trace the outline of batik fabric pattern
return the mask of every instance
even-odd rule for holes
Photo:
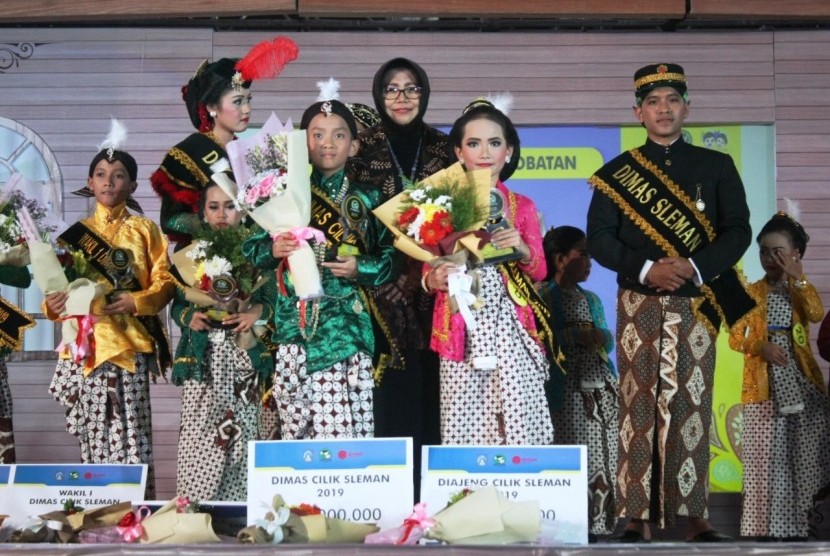
[[[155,499],[150,394],[149,381],[156,362],[152,355],[140,353],[135,356],[135,372],[130,372],[109,362],[96,367],[91,374],[85,377],[83,367],[68,359],[59,359],[50,387],[51,394],[66,410],[66,430],[78,438],[82,463],[149,464],[146,492],[147,499]]]
[[[714,368],[715,342],[706,326],[694,317],[692,309],[693,298],[645,295],[626,289],[619,289],[618,297],[617,358],[620,378],[619,459],[617,482],[617,516],[653,521],[662,528],[673,527],[677,515],[699,518],[707,518],[709,451],[709,434]]]
[[[6,356],[0,356],[0,464],[8,464],[15,463],[15,450],[12,419],[13,415],[13,407],[11,393],[8,378],[8,372]]]
[[[201,500],[246,501],[247,495],[248,441],[259,439],[260,417],[260,400],[259,377],[248,353],[237,346],[232,331],[216,328],[207,333],[209,341],[204,359],[205,371],[200,380],[190,378],[184,381],[182,393],[182,419],[178,444],[177,495]]]
[[[619,429],[619,396],[617,378],[608,356],[614,340],[604,321],[595,322],[594,315],[602,315],[602,305],[597,296],[580,288],[562,289],[553,281],[543,289],[543,298],[558,300],[551,307],[557,321],[556,336],[564,352],[564,384],[557,384],[560,390],[555,397],[562,402],[550,408],[558,445],[583,445],[587,446],[588,468],[589,526],[591,534],[606,535],[613,533],[616,526],[615,496]],[[603,331],[607,344],[594,349],[572,341],[572,332],[598,329]]]
[[[754,376],[753,385],[763,384],[765,395],[753,400],[744,399],[742,460],[744,471],[744,489],[740,528],[741,536],[787,539],[806,538],[811,535],[812,510],[820,492],[825,492],[830,483],[830,403],[823,381],[812,380],[818,368],[807,341],[794,341],[793,327],[822,319],[823,309],[817,292],[811,284],[801,290],[792,288],[785,282],[774,288],[763,279],[750,287],[765,295],[766,311],[760,313],[747,330],[734,330],[729,342],[733,347],[746,348],[747,372]],[[766,362],[762,357],[761,338],[782,348],[789,359],[785,367]],[[744,390],[752,398],[757,389]]]

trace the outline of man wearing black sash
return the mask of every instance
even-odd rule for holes
[[[671,528],[677,515],[688,516],[686,540],[708,542],[732,540],[712,528],[707,519],[709,446],[716,335],[722,321],[731,326],[755,307],[733,267],[751,243],[751,229],[743,184],[730,156],[685,143],[680,130],[690,110],[685,75],[681,66],[667,63],[645,66],[635,73],[635,115],[648,132],[645,145],[622,154],[602,167],[590,180],[594,192],[588,215],[588,250],[599,263],[617,273],[618,290],[617,357],[620,374],[620,440],[617,491],[617,516],[630,518],[621,542],[647,542],[651,537],[649,523]]]

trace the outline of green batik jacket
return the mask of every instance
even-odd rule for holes
[[[321,371],[359,352],[372,356],[375,348],[375,340],[370,307],[373,303],[371,289],[396,279],[401,267],[402,259],[392,245],[392,233],[369,212],[381,203],[381,191],[351,182],[342,193],[345,175],[343,170],[326,179],[316,170],[311,177],[312,186],[338,205],[340,200],[358,196],[368,210],[361,235],[365,241],[366,251],[357,255],[357,276],[353,279],[337,278],[326,268],[320,267],[321,279],[325,295],[317,300],[300,303],[292,285],[290,271],[279,273],[283,278],[283,285],[277,295],[274,311],[275,332],[272,340],[279,345],[300,345],[306,350],[308,372]],[[243,252],[259,269],[283,268],[282,260],[273,258],[271,250],[272,241],[268,232],[261,231],[243,243]],[[309,226],[322,229],[323,225],[312,216]],[[329,258],[336,249],[337,245],[328,245]],[[312,200],[312,215],[316,214],[315,204]]]

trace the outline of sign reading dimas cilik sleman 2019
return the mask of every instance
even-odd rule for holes
[[[381,529],[397,527],[411,514],[414,505],[412,475],[412,440],[408,438],[366,440],[282,441],[249,442],[248,489],[248,524],[261,520],[271,506],[274,496],[280,494],[288,505],[312,504],[321,508],[326,516],[358,522],[376,523]]]

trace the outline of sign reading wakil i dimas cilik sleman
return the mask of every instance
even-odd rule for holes
[[[431,515],[446,507],[452,498],[467,489],[473,491],[494,486],[510,501],[538,501],[542,518],[558,522],[562,528],[567,527],[569,533],[561,537],[587,544],[588,533],[587,480],[587,456],[585,446],[424,446],[422,461],[421,502],[426,502]]]
[[[70,501],[76,505],[88,509],[120,503],[144,500],[147,469],[145,464],[129,465],[103,464],[17,464],[10,467],[8,486],[1,488],[0,513],[6,513],[15,517],[37,515],[63,509],[63,505]]]
[[[249,443],[248,490],[248,524],[261,520],[271,506],[274,496],[279,494],[289,506],[312,504],[322,509],[326,516],[358,522],[376,523],[381,528],[397,527],[412,512],[413,502],[412,465],[412,442],[410,438],[391,438],[364,440],[335,440],[260,441]]]

